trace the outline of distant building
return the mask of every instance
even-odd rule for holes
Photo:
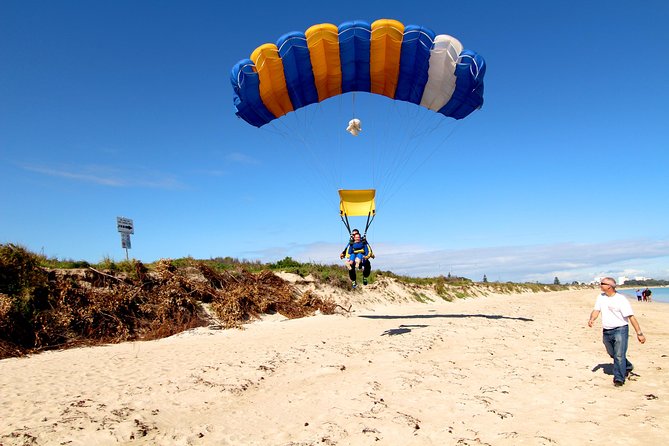
[[[620,276],[616,278],[616,281],[618,285],[624,285],[625,282],[631,280],[640,281],[653,280],[652,278],[648,277],[640,276],[636,276],[632,279],[626,276]],[[598,285],[605,276],[598,276],[600,277],[596,277],[589,283],[592,285]]]

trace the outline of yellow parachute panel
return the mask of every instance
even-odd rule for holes
[[[380,19],[372,23],[371,30],[370,68],[371,82],[371,92],[374,93],[384,95],[390,98],[394,98],[399,76],[401,47],[403,39],[404,30],[404,26],[400,21],[389,19]]]
[[[366,190],[339,190],[340,200],[340,212],[342,216],[375,216],[375,189],[368,189]]]
[[[326,23],[312,26],[305,31],[316,87],[320,101],[342,93],[341,85],[342,77],[338,30],[336,25]]]
[[[274,44],[264,44],[255,49],[250,58],[254,63],[257,70],[260,81],[259,85],[261,100],[268,110],[276,117],[282,116],[293,110],[292,103],[288,94],[282,61],[279,55],[277,46]]]

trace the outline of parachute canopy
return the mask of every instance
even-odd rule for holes
[[[350,225],[348,221],[348,216],[366,216],[367,220],[364,232],[365,235],[369,227],[375,216],[375,189],[368,189],[364,190],[339,190],[340,202],[340,216],[349,232],[351,232]]]
[[[365,190],[339,190],[340,202],[340,212],[342,215],[353,216],[364,216],[375,215],[375,189],[367,189]]]
[[[338,26],[328,23],[315,25],[303,32],[290,32],[280,37],[276,43],[263,44],[254,50],[249,59],[243,59],[232,68],[231,77],[236,114],[253,126],[260,127],[277,118],[302,107],[348,92],[368,92],[419,105],[452,118],[462,119],[483,105],[483,79],[486,68],[484,59],[473,51],[465,50],[457,39],[448,35],[437,35],[430,29],[414,25],[405,26],[397,20],[381,19],[370,24],[364,21],[349,21]]]

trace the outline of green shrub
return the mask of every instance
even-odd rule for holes
[[[41,266],[51,269],[75,269],[88,268],[91,266],[89,262],[82,260],[76,260],[68,259],[60,260],[56,258],[50,259],[45,259],[40,262]]]
[[[108,257],[104,257],[100,263],[93,265],[93,268],[103,271],[107,271],[115,273],[123,272],[131,275],[135,273],[135,266],[137,262],[136,260],[125,260],[117,262],[112,259]]]
[[[20,295],[38,285],[46,285],[46,273],[40,266],[42,259],[21,246],[12,244],[2,244],[0,247],[0,292],[12,296]]]
[[[302,266],[303,265],[299,262],[294,260],[290,257],[285,257],[284,259],[280,260],[273,264],[269,265],[270,269],[285,269],[298,268]]]
[[[0,340],[17,340],[23,344],[31,342],[31,322],[36,314],[49,308],[48,296],[49,292],[48,274],[40,265],[43,260],[40,256],[30,252],[22,246],[11,244],[0,244],[0,293],[2,297],[0,317]]]

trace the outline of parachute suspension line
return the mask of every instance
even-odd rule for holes
[[[313,158],[315,158],[312,147],[308,139],[300,130],[299,126],[293,125],[289,125],[290,118],[286,117],[283,119],[276,119],[263,126],[260,130],[267,130],[267,133],[275,134],[282,138],[297,156],[306,151]],[[308,156],[303,156],[313,167],[313,169],[320,172],[320,178],[326,178],[319,163],[315,162]],[[318,192],[322,198],[327,199],[329,194],[321,188],[318,188]],[[267,146],[270,147],[276,145],[276,141],[268,141]],[[322,183],[317,181],[318,185]]]
[[[390,200],[416,173],[422,166],[426,164],[429,159],[440,149],[445,145],[446,141],[448,141],[458,129],[460,125],[461,121],[455,121],[452,127],[448,133],[443,137],[439,143],[435,145],[431,151],[428,154],[426,158],[422,160],[406,178],[400,185],[397,189],[388,194],[387,200]]]
[[[285,128],[285,124],[275,119],[264,126],[260,128],[260,129],[287,139],[289,132],[285,129],[280,128],[279,123]]]
[[[380,194],[380,204],[394,196],[411,177],[399,184],[406,171],[410,169],[411,164],[415,164],[413,160],[419,163],[419,167],[423,165],[420,161],[426,151],[424,147],[428,142],[428,136],[435,132],[445,121],[441,115],[430,110],[412,108],[411,104],[394,102],[393,110],[404,127],[402,129],[403,139],[392,142],[394,147],[392,152],[395,156],[388,168],[387,176],[384,181],[384,192]],[[415,154],[422,154],[417,158]]]
[[[401,115],[402,109],[406,110],[406,105],[393,102],[393,111],[402,123],[411,125],[404,134],[402,139],[399,140],[399,150],[395,151],[394,163],[392,171],[393,172],[397,173],[404,159],[408,158],[409,150],[412,141],[418,136],[417,131],[420,121],[417,119],[406,119]]]
[[[382,123],[379,127],[378,135],[374,139],[372,147],[373,162],[375,167],[373,170],[373,182],[375,189],[378,184],[385,184],[388,173],[392,171],[392,160],[390,165],[388,165],[387,155],[390,151],[384,150],[384,146],[389,146],[394,145],[395,141],[390,140],[391,135],[397,134],[392,129],[393,124],[389,118],[388,113],[384,116],[378,116]],[[386,101],[386,98],[378,98],[382,101]],[[391,104],[395,103],[391,99]]]
[[[408,119],[401,113],[404,111],[404,115],[408,115],[408,104],[393,102],[393,111],[399,120],[404,125],[406,129],[403,133],[402,138],[395,142],[397,148],[392,152],[394,155],[392,162],[391,169],[388,173],[388,184],[387,189],[392,190],[396,178],[400,176],[403,168],[411,157],[413,151],[415,151],[412,146],[420,143],[418,128],[420,125],[420,121],[414,118]],[[417,116],[420,117],[419,113]]]
[[[362,130],[361,126],[361,122],[356,115],[355,110],[355,91],[351,92],[352,102],[351,109],[352,117],[348,123],[346,130],[354,136],[358,136]]]
[[[420,143],[421,139],[416,137],[420,135],[418,128],[421,123],[415,119],[406,119],[402,112],[404,109],[405,115],[409,114],[410,104],[393,101],[387,117],[386,120],[390,123],[394,121],[391,117],[396,117],[402,125],[394,124],[401,129],[401,138],[390,140],[388,138],[388,145],[393,148],[384,155],[392,155],[384,157],[384,171],[379,175],[384,186],[384,193],[380,195],[384,197],[393,189],[397,178],[402,176],[402,169],[408,162],[414,151],[414,147]],[[398,133],[397,131],[390,132],[389,129],[384,132],[387,138]],[[426,115],[417,115],[424,118]]]
[[[367,232],[375,216],[375,214],[372,215],[371,211],[369,214],[368,212],[367,220],[364,232],[362,237],[363,237],[364,240],[366,237]],[[371,220],[370,218],[371,216]]]
[[[301,109],[296,112],[292,112],[279,119],[272,120],[270,124],[276,124],[275,128],[279,129],[279,132],[286,142],[294,149],[297,156],[304,152],[308,154],[304,157],[316,172],[314,182],[321,185],[318,191],[322,198],[328,200],[327,187],[315,179],[320,178],[332,182],[332,176],[328,174],[320,162],[313,146],[310,142],[309,132],[312,127],[300,124],[300,119],[297,115],[300,113],[307,113]],[[283,131],[278,127],[283,126]],[[289,123],[292,119],[293,123]]]
[[[401,188],[400,181],[404,176],[409,164],[410,159],[415,159],[410,155],[414,152],[421,152],[421,143],[428,140],[424,138],[417,141],[405,141],[404,145],[399,147],[394,169],[389,175],[386,190],[382,200],[390,200]]]
[[[349,223],[347,214],[346,213],[342,211],[341,213],[340,211],[340,216],[342,220],[342,221],[346,227],[349,234],[350,236],[351,231]]]
[[[421,167],[429,157],[424,157],[421,162],[421,157],[417,158],[413,156],[413,152],[425,153],[421,146],[426,145],[428,137],[447,122],[441,115],[430,110],[421,109],[418,115],[419,119],[413,119],[409,121],[415,124],[409,134],[411,139],[406,141],[406,145],[400,153],[404,157],[399,160],[399,167],[395,170],[396,174],[394,176],[390,187],[395,188],[402,175],[400,173],[407,169],[409,164],[410,159],[416,159]],[[392,192],[389,190],[387,195],[392,196]]]
[[[373,212],[369,212],[367,216],[367,219],[364,231],[362,237],[364,240],[366,237],[366,235],[376,215],[371,213]],[[351,232],[350,225],[347,214],[345,212],[341,211],[340,213],[340,217],[346,228],[350,236]]]
[[[342,140],[343,132],[338,128],[339,123],[337,123],[338,148],[337,153],[336,162],[335,166],[338,173],[338,189],[343,188],[344,174],[345,169],[343,167],[346,161],[346,151],[343,144]],[[343,117],[344,101],[343,95],[339,95],[338,102],[339,109],[337,115]]]
[[[372,139],[372,144],[368,146],[368,150],[371,152],[363,161],[370,169],[372,173],[372,188],[376,188],[376,168],[377,164],[376,155],[376,146]],[[355,108],[356,93],[357,92],[353,91],[351,97],[351,112],[354,119],[358,119],[358,116],[356,115]],[[365,137],[369,138],[373,134],[368,132]]]

